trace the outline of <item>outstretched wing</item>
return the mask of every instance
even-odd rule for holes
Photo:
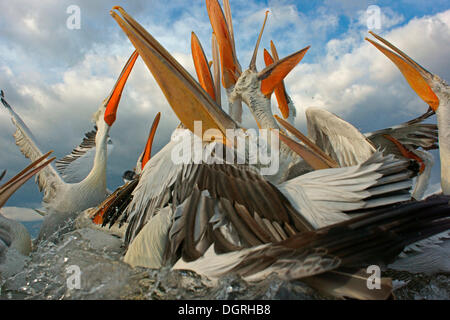
[[[83,180],[90,172],[93,166],[96,149],[95,139],[97,130],[95,129],[86,133],[80,145],[73,149],[71,153],[60,159],[55,162],[56,168],[66,183],[77,183]],[[114,146],[112,141],[108,136],[107,147],[108,157]]]
[[[314,227],[319,228],[350,219],[350,214],[371,208],[381,207],[403,201],[410,200],[411,196],[409,191],[412,185],[412,177],[414,173],[408,169],[409,161],[395,159],[392,155],[384,156],[378,150],[366,161],[356,166],[319,170],[308,173],[286,181],[278,186],[280,190],[309,221]]]
[[[356,165],[369,159],[376,149],[369,140],[352,125],[330,112],[320,108],[311,107],[306,110],[308,133],[309,138],[315,142],[317,146],[339,163],[341,167]]]
[[[411,121],[384,129],[364,134],[376,147],[381,149],[388,153],[394,154],[399,157],[402,157],[401,153],[394,143],[389,139],[384,136],[386,135],[390,136],[398,141],[408,149],[416,149],[420,147],[426,150],[437,149],[438,147],[438,129],[436,124],[422,123],[423,119],[418,118]]]
[[[23,155],[33,162],[43,156],[42,152],[39,148],[33,135],[19,115],[15,112],[4,98],[3,90],[1,93],[1,101],[4,106],[10,113],[12,122],[17,127],[14,136],[16,143]],[[39,172],[36,176],[36,180],[40,191],[44,191],[43,201],[47,202],[54,197],[57,184],[65,183],[63,181],[55,169],[50,165],[48,165]]]

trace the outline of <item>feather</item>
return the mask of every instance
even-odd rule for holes
[[[66,183],[76,183],[82,181],[89,173],[93,167],[96,149],[95,139],[97,131],[96,127],[95,129],[86,133],[81,143],[73,149],[71,153],[65,156],[59,160],[55,161],[55,166],[59,173]],[[114,146],[112,141],[108,136],[107,145],[108,157]]]
[[[12,108],[4,98],[3,90],[1,96],[1,101],[4,106],[9,112],[11,116],[11,119],[16,128],[14,135],[15,140],[23,155],[28,158],[32,162],[40,158],[43,154],[39,147],[33,135],[21,118]],[[60,176],[53,167],[52,165],[48,165],[36,175],[36,180],[40,191],[44,191],[43,202],[48,203],[51,199],[55,197],[55,193],[58,185],[64,183]]]

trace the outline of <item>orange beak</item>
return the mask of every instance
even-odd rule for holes
[[[210,129],[216,129],[222,134],[224,143],[226,143],[225,133],[227,129],[235,129],[239,127],[211,98],[194,78],[173,57],[170,53],[121,7],[114,7],[119,13],[112,11],[110,13],[128,37],[138,51],[145,63],[157,82],[170,105],[177,116],[184,126],[195,133],[194,126],[194,121],[202,121],[202,127],[201,138],[204,138],[203,134]]]
[[[258,73],[258,77],[261,81],[261,91],[265,96],[269,98],[273,91],[297,64],[301,61],[308,50],[311,46],[307,46],[307,47],[288,56],[270,65],[260,72]]]
[[[205,53],[198,38],[193,31],[191,34],[191,46],[192,56],[198,80],[203,89],[215,100],[215,90],[212,76]]]
[[[431,88],[431,84],[432,74],[422,67],[400,50],[383,38],[370,31],[369,33],[373,35],[377,39],[388,47],[388,48],[370,39],[364,38],[373,45],[392,61],[399,69],[411,87],[419,96],[423,100],[435,111],[436,111],[439,105],[439,99]]]
[[[282,81],[275,87],[274,91],[280,111],[284,119],[287,119],[289,116],[289,109],[287,93],[284,85],[284,81]],[[266,49],[264,49],[264,59],[266,66],[267,67],[274,63],[275,61]]]
[[[142,161],[141,168],[143,170],[145,166],[146,163],[150,160],[151,156],[152,145],[154,140],[154,138],[158,124],[159,124],[160,116],[161,116],[160,112],[158,112],[153,122],[145,148],[144,153],[142,157]]]
[[[122,71],[111,93],[107,102],[106,109],[104,116],[104,120],[110,127],[114,123],[116,119],[116,115],[121,96],[125,85],[129,75],[137,59],[138,55],[137,51],[135,50],[127,62]]]
[[[230,34],[230,30],[227,24],[224,14],[220,5],[217,0],[206,0],[206,4],[210,22],[219,45],[219,51],[221,63],[222,75],[222,85],[227,89],[235,84],[240,74],[237,59],[234,53],[233,44],[233,40]]]

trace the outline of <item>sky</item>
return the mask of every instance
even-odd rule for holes
[[[274,40],[281,58],[311,44],[304,59],[285,79],[287,90],[296,105],[297,112],[296,127],[306,133],[305,108],[312,106],[325,108],[351,123],[363,132],[374,131],[407,121],[425,112],[428,106],[414,93],[395,66],[384,56],[365,41],[369,27],[390,41],[427,69],[449,82],[450,78],[450,0],[421,1],[417,0],[384,1],[348,0],[319,0],[315,1],[273,0],[264,1],[230,0],[238,59],[243,67],[248,65],[266,10],[270,12],[260,47],[257,63],[259,71],[264,67],[262,48],[269,48],[270,40]],[[201,41],[207,56],[211,58],[211,30],[204,0],[166,1],[155,0],[113,1],[50,0],[32,1],[0,1],[0,89],[4,90],[7,101],[22,118],[34,134],[42,151],[54,150],[54,155],[61,159],[79,144],[85,132],[92,130],[92,115],[112,88],[123,66],[134,48],[109,13],[113,6],[120,5],[149,31],[188,71],[195,74],[190,53],[190,35],[193,30]],[[153,154],[169,141],[171,132],[178,125],[178,121],[152,76],[139,58],[123,92],[116,120],[110,132],[115,147],[108,160],[107,183],[110,191],[121,185],[123,172],[134,167],[138,156],[144,147],[151,124],[157,112],[161,112],[161,119],[155,139]],[[7,111],[0,105],[0,170],[7,169],[6,180],[29,164],[16,145],[12,136],[15,130]],[[29,181],[8,200],[7,206],[39,208],[42,197],[33,181]],[[80,10],[80,29],[67,28],[67,22],[73,13],[67,9],[75,4]],[[431,181],[431,188],[437,188],[440,173],[438,153],[433,151],[436,160]],[[243,127],[256,127],[256,123],[245,105]],[[379,20],[372,12],[368,6],[377,6],[380,10]],[[273,97],[273,113],[279,113]]]

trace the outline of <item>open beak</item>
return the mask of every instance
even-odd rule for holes
[[[270,96],[274,90],[289,73],[303,58],[310,47],[310,45],[282,59],[275,62],[264,69],[258,73],[258,77],[261,81],[261,91],[266,97],[270,97]]]
[[[233,86],[236,82],[241,72],[234,50],[234,41],[230,33],[230,29],[233,30],[228,25],[221,7],[217,0],[206,0],[206,5],[212,28],[219,46],[219,50],[222,73],[222,85],[227,89]],[[231,23],[231,12],[229,18]]]
[[[287,93],[284,85],[284,81],[282,81],[275,87],[274,91],[277,101],[279,109],[284,119],[287,119],[289,116],[289,109]],[[266,49],[264,49],[264,59],[266,67],[270,66],[272,64],[279,59],[275,60]]]
[[[309,163],[314,169],[333,168],[338,168],[339,164],[325,153],[313,142],[309,138],[305,136],[298,130],[288,122],[275,115],[276,120],[291,133],[308,147],[311,150],[306,150],[310,153],[305,154],[304,147],[288,137],[284,137],[280,136],[283,142],[284,142]]]
[[[104,116],[104,121],[111,127],[116,119],[116,115],[121,96],[125,85],[129,75],[138,57],[137,51],[135,50],[128,60],[123,69],[111,93],[107,102],[106,109]]]
[[[0,209],[10,197],[16,191],[26,182],[34,175],[44,168],[46,166],[56,158],[54,157],[43,162],[42,161],[50,155],[54,151],[50,151],[32,163],[24,169],[18,174],[12,178],[7,182],[4,185],[0,186]]]
[[[364,38],[373,45],[392,61],[399,69],[411,87],[419,96],[423,100],[435,111],[436,111],[439,105],[439,99],[434,92],[431,87],[432,74],[418,64],[399,49],[381,37],[370,31],[369,33],[381,42],[388,47],[388,48],[370,39]]]
[[[194,133],[194,121],[201,121],[202,125],[202,138],[205,131],[209,129],[216,129],[221,133],[225,142],[225,138],[226,129],[236,129],[240,127],[212,100],[210,96],[200,85],[147,31],[120,7],[115,7],[123,17],[121,17],[114,11],[109,12],[126,34],[137,50],[158,83],[170,105],[183,125]]]
[[[210,95],[212,99],[216,100],[214,84],[210,68],[205,54],[200,42],[198,38],[193,31],[191,34],[191,46],[192,56],[198,80],[203,89]]]
[[[144,168],[146,163],[150,160],[151,156],[152,145],[154,140],[155,133],[158,126],[161,114],[158,112],[152,124],[148,139],[145,148],[142,158],[142,162],[141,167],[142,171]]]

